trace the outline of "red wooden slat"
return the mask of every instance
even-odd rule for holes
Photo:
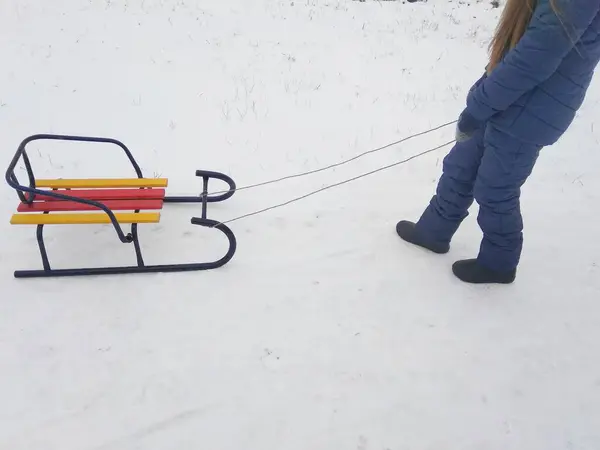
[[[18,212],[46,212],[69,211],[80,211],[99,210],[93,206],[70,201],[48,201],[46,202],[36,202],[31,205],[21,203],[18,208]],[[110,200],[101,202],[112,210],[118,211],[129,210],[160,210],[163,206],[163,200]]]
[[[80,189],[74,190],[57,190],[52,192],[54,192],[89,200],[121,200],[156,199],[162,199],[165,197],[166,193],[165,189],[90,189],[88,190]],[[60,201],[49,196],[41,195],[36,195],[35,200],[38,201]]]

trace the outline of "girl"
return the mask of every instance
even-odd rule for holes
[[[478,258],[455,262],[453,272],[460,280],[471,283],[513,283],[522,248],[522,220],[519,201],[520,189],[532,171],[541,149],[556,142],[569,127],[583,101],[600,57],[600,0],[508,0],[490,48],[490,61],[485,74],[469,91],[466,108],[459,118],[456,136],[457,143],[444,160],[442,175],[433,198],[417,224],[403,220],[397,226],[397,232],[404,240],[437,253],[447,253],[452,238],[474,200],[480,205],[478,222],[483,232]]]

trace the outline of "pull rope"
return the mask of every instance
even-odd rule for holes
[[[357,180],[368,176],[403,164],[438,150],[452,144],[457,141],[453,140],[446,143],[422,152],[405,159],[392,164],[387,165],[378,169],[373,170],[351,178],[322,188],[292,199],[285,202],[233,218],[219,223],[213,226],[212,228],[227,224],[246,218],[254,216],[283,207],[310,197],[325,191]],[[303,175],[298,175],[284,178],[282,179],[287,179]],[[364,153],[365,154],[372,153],[379,150],[379,149]],[[382,149],[396,144],[389,144],[388,146],[380,148]],[[363,155],[359,155],[356,159]],[[261,185],[268,184],[269,183],[264,183]],[[428,132],[434,131],[433,129]],[[426,134],[426,132],[421,134]]]
[[[406,137],[378,148],[367,151],[346,160],[316,169],[266,181],[240,187],[237,187],[233,192],[241,191],[251,189],[268,185],[288,180],[302,177],[318,173],[350,163],[363,157],[403,143],[421,136],[426,135],[457,123],[457,120],[455,120],[435,127]],[[224,194],[230,192],[230,190],[223,190],[209,193],[205,195],[210,196]]]

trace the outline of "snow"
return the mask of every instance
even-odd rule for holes
[[[14,280],[12,270],[40,267],[33,229],[7,224],[18,201],[7,185],[0,192],[0,283],[0,449],[64,450],[201,449],[222,450],[453,450],[587,450],[600,448],[600,245],[597,239],[600,193],[600,127],[594,122],[600,101],[600,78],[596,78],[574,126],[558,144],[545,150],[523,193],[527,243],[516,285],[500,287],[473,287],[456,282],[449,269],[453,260],[475,256],[481,234],[473,216],[463,225],[448,256],[433,256],[403,244],[393,232],[397,219],[417,217],[435,189],[444,150],[294,204],[231,225],[240,242],[232,263],[214,272],[72,279]],[[433,0],[427,3],[326,0],[3,0],[0,4],[0,133],[6,165],[23,137],[42,132],[108,136],[125,141],[149,176],[167,176],[173,193],[200,192],[194,169],[221,170],[245,185],[327,165],[457,118],[467,90],[485,67],[487,43],[500,12],[488,4]],[[397,161],[453,138],[451,126],[329,172],[238,193],[230,201],[209,207],[210,218],[224,221]],[[188,221],[199,209],[187,206],[165,210],[161,224],[140,227],[146,260],[157,263],[197,261],[221,254],[224,242],[208,230],[195,230]],[[132,247],[120,244],[111,227],[54,227],[47,232],[50,259],[57,268],[134,262]],[[40,144],[31,147],[39,177],[132,175],[122,155],[107,146]]]

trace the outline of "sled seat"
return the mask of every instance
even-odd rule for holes
[[[115,217],[119,223],[125,224],[142,223],[156,223],[160,221],[160,213],[143,211],[154,211],[162,209],[166,192],[164,188],[168,185],[168,180],[157,178],[150,179],[140,178],[130,179],[73,179],[35,180],[35,186],[39,189],[46,187],[48,194],[36,194],[32,203],[22,202],[17,207],[17,213],[12,216],[10,223],[14,225],[100,224],[111,224],[110,216],[104,212],[96,212],[100,209],[96,206],[74,200],[65,200],[52,197],[51,193],[67,195],[78,200],[99,202],[112,211],[132,211],[127,213],[116,213]]]

